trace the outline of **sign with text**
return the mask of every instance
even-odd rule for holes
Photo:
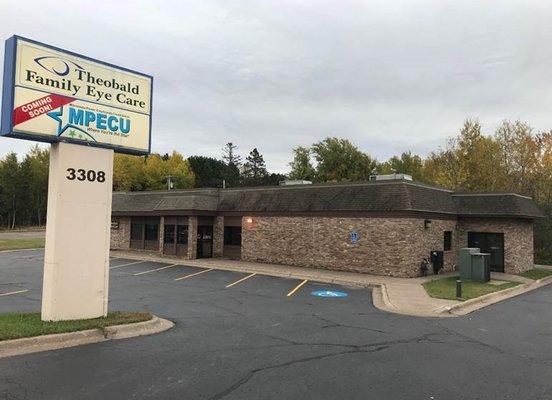
[[[153,77],[109,64],[27,39],[15,36],[6,41],[4,73],[1,134],[6,136],[48,142],[63,141],[113,149],[118,152],[134,154],[150,154],[152,94]]]

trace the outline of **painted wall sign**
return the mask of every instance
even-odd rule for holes
[[[47,142],[63,141],[113,149],[118,152],[134,154],[148,154],[150,150],[152,91],[153,77],[17,36],[6,40],[4,70],[1,135]]]
[[[351,231],[349,234],[349,239],[351,243],[352,244],[356,244],[358,242],[359,238],[359,236],[357,232],[355,231]]]
[[[326,290],[322,290],[324,291],[315,291],[311,293],[311,295],[319,297],[346,297],[349,295],[345,292],[337,291]]]

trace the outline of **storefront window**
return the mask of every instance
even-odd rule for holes
[[[134,221],[134,219],[133,218],[131,225],[131,239],[134,240],[142,240],[143,224],[142,222]]]
[[[157,241],[158,239],[158,233],[159,227],[158,223],[151,221],[146,221],[145,230],[145,240],[148,241]]]
[[[177,230],[177,243],[180,244],[187,244],[188,242],[188,226],[186,225],[178,225]]]
[[[230,245],[241,246],[241,227],[225,227],[224,230],[224,244],[226,245]]]
[[[175,234],[174,230],[175,226],[173,225],[165,225],[164,228],[164,243],[167,244],[173,244],[174,242],[174,238]]]

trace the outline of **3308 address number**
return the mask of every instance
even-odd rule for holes
[[[92,182],[96,181],[102,183],[100,182],[105,182],[105,172],[100,170],[100,171],[69,168],[67,169],[68,175],[65,177],[69,180],[75,180],[84,181],[86,180]]]

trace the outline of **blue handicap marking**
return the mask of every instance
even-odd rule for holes
[[[319,297],[347,297],[349,293],[344,292],[328,290],[320,290],[322,291],[317,291],[311,292],[311,295]]]

